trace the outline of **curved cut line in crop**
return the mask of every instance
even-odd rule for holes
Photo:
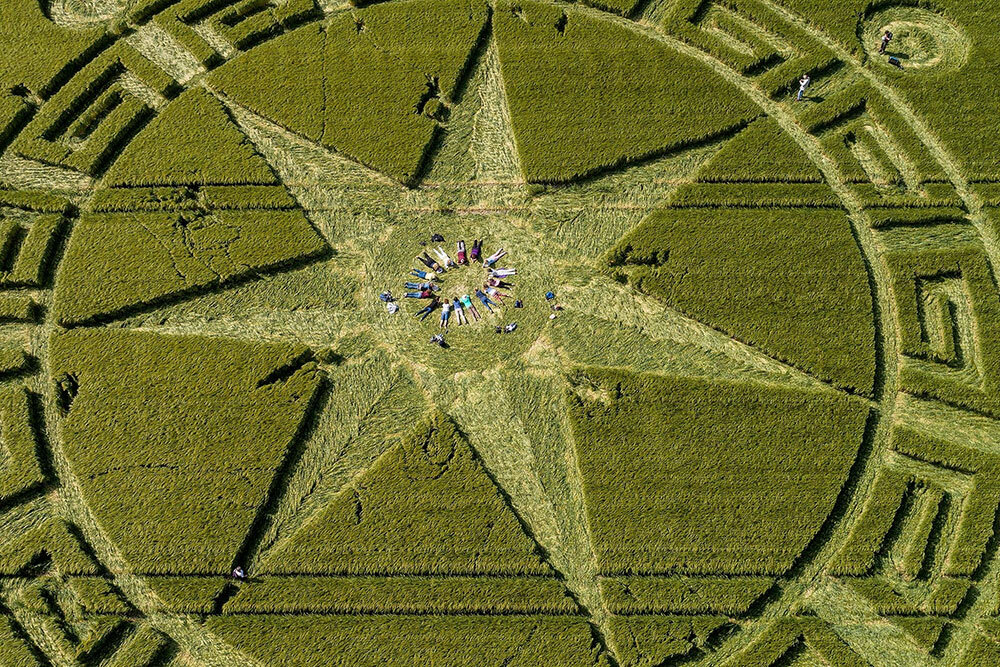
[[[834,528],[838,534],[844,534],[849,528],[851,516],[858,513],[858,498],[871,481],[878,458],[887,446],[895,399],[898,388],[898,374],[895,329],[890,323],[895,320],[887,269],[880,259],[881,249],[871,230],[867,215],[858,199],[842,180],[834,163],[826,157],[818,141],[803,130],[788,110],[762,93],[753,83],[708,54],[674,39],[653,28],[645,28],[680,51],[710,64],[728,80],[737,85],[781,124],[782,128],[802,147],[820,170],[848,211],[854,233],[868,268],[876,312],[877,366],[876,396],[879,406],[875,411],[876,419],[871,438],[863,448],[868,455],[861,456],[845,487],[854,490],[854,499],[847,503],[838,500],[838,508],[844,515]],[[808,550],[814,558],[810,563],[808,558],[801,560],[795,569],[801,580],[785,588],[782,595],[759,611],[764,616],[786,613],[795,607],[797,599],[823,575],[823,560],[817,552],[824,552],[821,545],[813,543]],[[717,657],[733,654],[752,640],[757,632],[743,632],[716,653]],[[836,542],[834,536],[828,536],[827,546]],[[833,556],[827,547],[826,558]]]
[[[850,66],[852,71],[862,76],[882,95],[890,102],[892,106],[915,133],[934,158],[944,169],[949,181],[954,187],[966,208],[984,243],[992,266],[1000,266],[1000,239],[992,226],[984,223],[984,209],[982,201],[971,189],[967,178],[962,174],[957,161],[941,140],[895,90],[881,78],[878,72],[852,54],[835,40],[809,25],[800,17],[772,0],[758,0],[773,11],[812,35],[816,40],[834,52],[839,59]]]
[[[771,0],[759,0],[773,11],[807,31],[818,41],[831,50],[855,72],[864,77],[880,94],[884,96],[912,130],[934,159],[944,170],[947,177],[962,201],[984,246],[991,266],[996,267],[1000,258],[1000,244],[995,227],[986,222],[983,203],[979,196],[971,190],[968,179],[964,176],[958,166],[958,161],[923,120],[890,85],[883,81],[877,67],[868,62],[864,63],[823,32],[812,27],[794,13]],[[968,619],[957,623],[956,637],[948,643],[949,655],[955,657],[955,652],[967,643],[975,631],[975,618],[970,614]],[[980,613],[990,613],[980,599]],[[993,551],[995,559],[995,541]]]
[[[46,15],[58,26],[74,29],[87,28],[114,18],[121,5],[120,0],[41,0],[41,5]]]
[[[407,367],[413,367],[414,373],[415,375],[419,377],[419,375],[422,371],[418,368],[412,366],[412,363],[408,364],[407,364],[406,360],[401,358],[400,361],[404,363]]]
[[[265,667],[206,632],[200,624],[188,617],[171,614],[167,605],[141,576],[134,574],[117,547],[105,534],[83,496],[83,492],[75,473],[62,448],[58,390],[54,382],[42,382],[45,428],[52,454],[52,463],[60,483],[54,502],[58,514],[69,518],[78,526],[102,565],[108,569],[114,583],[125,595],[128,601],[147,617],[155,628],[166,634],[208,667],[225,667],[230,664],[245,667]],[[59,328],[50,316],[42,329],[46,340]],[[42,356],[42,376],[49,377],[49,354]]]

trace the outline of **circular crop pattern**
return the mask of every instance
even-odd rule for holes
[[[868,16],[863,25],[862,36],[864,48],[871,58],[884,62],[887,56],[898,58],[905,69],[918,71],[929,70],[957,70],[964,65],[969,53],[969,40],[959,27],[937,12],[922,8],[905,6],[894,6],[876,12]],[[888,31],[894,36],[884,53],[880,52],[881,38]]]
[[[425,242],[415,261],[423,268],[413,268],[405,275],[403,299],[418,300],[417,312],[412,314],[424,321],[434,314],[439,328],[447,331],[452,326],[476,326],[483,322],[491,322],[497,333],[511,333],[516,330],[516,323],[497,323],[496,316],[502,316],[504,307],[522,307],[521,302],[512,298],[511,292],[516,286],[518,271],[509,265],[508,252],[501,246],[484,250],[482,240],[456,241],[454,254],[444,249],[445,239],[439,234],[433,234],[429,245]],[[398,306],[389,306],[396,301],[388,291],[380,295],[380,300],[387,302],[387,312],[397,313]],[[546,300],[555,299],[552,291],[546,293]]]
[[[389,234],[379,253],[365,267],[365,274],[370,277],[370,288],[377,291],[390,290],[400,309],[398,313],[387,316],[385,307],[380,301],[363,305],[369,324],[388,345],[397,348],[408,358],[448,374],[463,371],[484,371],[524,354],[547,328],[558,300],[548,301],[545,296],[549,292],[562,295],[560,272],[553,270],[554,249],[539,245],[537,236],[519,227],[519,222],[503,216],[489,216],[479,220],[452,214],[423,214]],[[483,263],[502,249],[505,254],[494,264],[493,269],[513,269],[516,275],[491,277],[498,285],[490,285],[491,273]],[[443,333],[449,346],[446,352],[430,344],[429,336]],[[465,237],[466,263],[458,266],[457,240]],[[441,328],[442,305],[446,298],[449,302],[448,329]],[[463,304],[461,318],[452,303],[466,296],[472,309]],[[425,257],[445,269],[440,274],[420,260]],[[473,242],[479,239],[482,250],[476,259],[472,257]],[[450,268],[438,254],[438,247],[455,265]],[[432,234],[441,234],[446,242],[428,241]],[[489,309],[477,294],[477,289],[490,299]],[[512,323],[517,326],[497,336],[495,329],[500,326],[501,332]],[[430,299],[421,297],[430,282]],[[487,294],[490,289],[499,290],[500,298]],[[515,308],[516,300],[521,300],[523,307]],[[426,246],[417,245],[418,240],[426,241]],[[420,311],[429,306],[433,309],[425,313]]]
[[[60,664],[569,666],[864,664],[995,665],[1000,648],[994,614],[1000,418],[1000,308],[993,272],[997,176],[953,157],[956,134],[935,135],[945,105],[912,109],[910,71],[970,70],[968,14],[889,6],[828,34],[789,9],[796,1],[646,3],[615,0],[598,8],[544,0],[395,0],[359,7],[304,0],[199,0],[119,2],[12,0],[0,18],[0,147],[0,390],[0,664],[28,664],[46,654]],[[845,41],[861,34],[870,59],[860,62]],[[882,69],[888,55],[899,59],[904,73]]]
[[[116,0],[43,0],[46,7],[46,12],[55,24],[65,27],[77,29],[90,27],[91,25],[107,21],[120,15],[121,3]]]

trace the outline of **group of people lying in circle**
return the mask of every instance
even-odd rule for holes
[[[458,266],[478,262],[482,253],[482,240],[475,240],[467,256],[465,241],[457,241],[457,261],[452,259],[441,246],[429,250],[436,255],[437,260],[433,259],[426,250],[422,255],[418,255],[417,260],[437,274],[445,273],[446,268],[454,268]],[[507,254],[502,247],[492,255],[483,260],[484,267],[492,270],[496,263]],[[515,271],[512,269],[499,269],[499,271]]]
[[[478,321],[482,318],[472,296],[468,294],[441,300],[438,295],[440,287],[434,283],[439,275],[451,268],[478,262],[482,254],[482,240],[475,240],[468,252],[464,241],[457,241],[457,260],[453,260],[441,246],[429,250],[436,256],[436,260],[426,251],[416,259],[430,270],[412,269],[410,275],[424,282],[411,280],[404,283],[404,287],[410,290],[404,294],[404,298],[429,299],[430,303],[413,315],[424,321],[437,307],[441,308],[440,327],[448,329],[451,316],[453,312],[459,325],[468,324],[471,320]],[[497,262],[507,254],[503,247],[481,261],[489,273],[483,286],[474,290],[474,297],[491,313],[512,295],[500,290],[512,287],[505,279],[516,275],[516,268],[494,268]]]

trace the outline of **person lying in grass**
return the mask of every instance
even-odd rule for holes
[[[441,266],[443,266],[451,268],[457,266],[454,260],[449,257],[444,249],[440,245],[436,249],[432,249],[432,251],[437,257]]]
[[[419,261],[432,270],[436,273],[443,273],[444,269],[428,255],[426,251],[421,255],[416,256],[418,261]]]
[[[467,312],[472,315],[475,321],[479,321],[480,315],[478,311],[473,304],[470,295],[464,295],[461,297],[461,301]]]
[[[468,324],[468,321],[465,314],[465,310],[463,307],[462,302],[459,298],[455,298],[453,304],[453,308],[459,325]]]
[[[502,304],[504,298],[508,298],[512,295],[505,293],[501,292],[495,287],[486,284],[484,287],[486,294],[490,297],[494,299],[500,304]]]
[[[457,253],[457,260],[458,264],[463,265],[467,264],[466,251],[466,246],[464,240],[458,240],[456,249]]]
[[[439,302],[435,296],[429,304],[414,314],[414,317],[420,317],[421,321],[424,321],[437,306]]]
[[[436,274],[430,272],[426,272],[418,269],[411,269],[410,275],[425,280],[433,281],[437,280]]]
[[[474,240],[472,248],[470,252],[470,258],[471,262],[478,262],[481,252],[481,248],[482,240]]]
[[[504,278],[513,276],[517,273],[516,269],[510,268],[503,268],[499,269],[490,269],[490,277],[495,278]]]
[[[417,292],[408,292],[404,294],[404,298],[425,299],[429,299],[434,298],[433,290],[427,289]]]
[[[484,267],[491,268],[496,262],[507,254],[505,250],[501,247],[499,250],[489,257],[484,261]]]
[[[495,306],[499,307],[499,304],[491,300],[488,295],[481,290],[477,289],[475,292],[476,295],[486,308],[492,313],[494,312],[491,306]]]
[[[425,290],[438,291],[440,288],[436,285],[431,284],[430,282],[421,283],[411,282],[409,281],[404,283],[404,287],[408,289],[421,290],[421,291]]]
[[[449,325],[449,321],[451,310],[451,305],[448,299],[444,299],[442,306],[442,310],[440,318],[440,322],[439,327],[447,329]]]

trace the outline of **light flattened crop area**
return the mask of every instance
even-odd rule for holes
[[[1000,3],[777,0],[518,0],[57,0],[0,5],[0,665],[80,667],[378,666],[515,667],[656,667],[676,664],[985,667],[1000,663],[997,550],[1000,501],[1000,258],[995,25]]]

